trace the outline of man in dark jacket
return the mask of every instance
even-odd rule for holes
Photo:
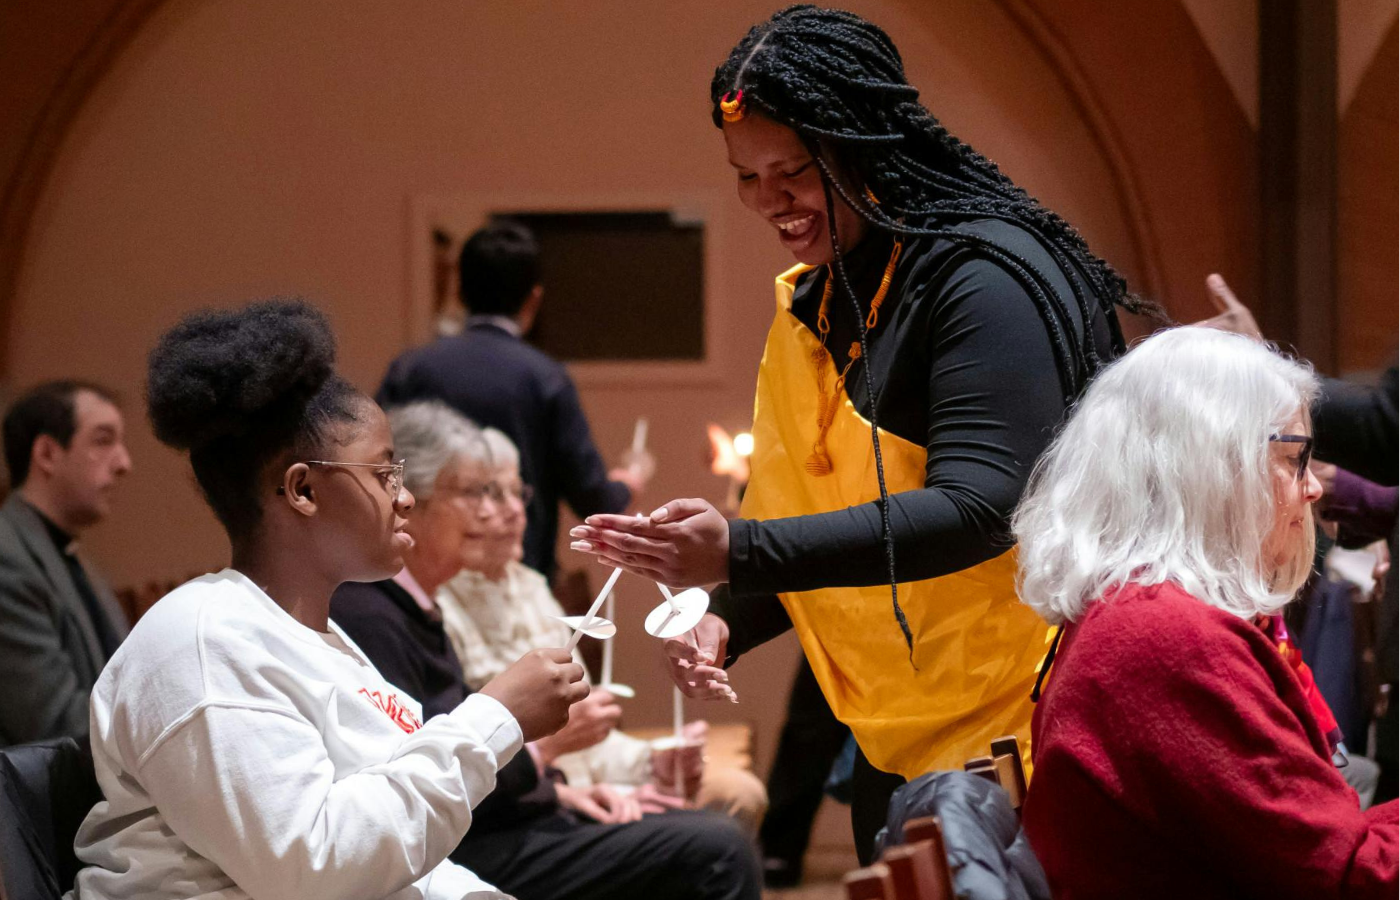
[[[564,365],[524,341],[540,308],[544,288],[540,284],[539,248],[532,233],[521,224],[497,221],[474,233],[464,245],[459,258],[460,296],[469,313],[463,332],[404,353],[392,363],[375,398],[386,408],[424,399],[441,399],[480,425],[499,428],[519,447],[522,479],[533,488],[524,543],[524,563],[553,579],[559,502],[564,499],[578,516],[623,512],[644,484],[639,470],[627,468],[608,470],[595,446],[576,389]]]
[[[0,682],[6,686],[0,701],[0,747],[66,735],[86,744],[89,728],[89,694],[101,670],[128,631],[124,615],[108,587],[76,554],[76,538],[109,515],[111,490],[131,468],[121,412],[103,388],[74,381],[58,381],[36,385],[13,404],[3,420],[4,452],[13,492],[0,509]]]

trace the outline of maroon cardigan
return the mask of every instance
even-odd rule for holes
[[[1353,792],[1330,762],[1326,744],[1294,673],[1264,635],[1251,624],[1200,602],[1172,583],[1150,587],[1129,585],[1107,602],[1096,602],[1066,633],[1033,720],[1034,771],[1024,809],[1024,828],[1059,900],[1102,898],[1387,898],[1396,898],[1400,809],[1396,800],[1363,813]]]

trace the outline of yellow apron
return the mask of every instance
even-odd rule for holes
[[[1032,705],[1029,696],[1049,639],[1049,627],[1014,594],[1015,552],[1011,551],[984,563],[944,577],[899,585],[899,599],[914,637],[913,661],[893,613],[888,584],[857,588],[828,588],[780,595],[823,692],[837,718],[849,726],[868,760],[877,768],[911,778],[936,769],[960,769],[967,758],[989,754],[989,741],[1008,733],[1020,737],[1028,767]],[[812,359],[819,339],[789,311],[797,277],[811,267],[798,266],[777,278],[777,314],[767,340],[756,392],[750,479],[741,515],[758,520],[834,511],[879,498],[870,426],[843,394],[826,442],[835,470],[819,478],[806,472],[805,464],[817,435],[818,390]],[[882,430],[879,435],[889,493],[924,488],[926,449]],[[827,384],[835,381],[834,361],[827,355]],[[939,553],[936,544],[924,552]]]

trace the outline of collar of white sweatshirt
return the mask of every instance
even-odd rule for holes
[[[472,808],[494,788],[496,772],[522,746],[519,725],[499,702],[479,693],[424,725],[419,704],[387,682],[335,623],[323,634],[298,623],[242,573],[228,569],[190,581],[162,599],[143,617],[100,676],[91,699],[91,738],[97,775],[105,800],[90,812],[77,835],[76,852],[87,867],[78,874],[74,895],[79,900],[206,898],[272,900],[496,897],[495,890],[446,858],[469,828]]]

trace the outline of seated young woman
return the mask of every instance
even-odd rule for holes
[[[499,771],[523,745],[565,725],[569,707],[589,692],[581,669],[564,650],[534,650],[452,710],[425,723],[419,704],[384,677],[328,617],[331,594],[342,582],[383,580],[399,570],[412,541],[402,526],[412,505],[383,411],[334,372],[335,343],[324,316],[302,302],[270,301],[239,310],[193,314],[163,336],[150,356],[147,398],[154,433],[166,444],[189,452],[194,475],[231,542],[231,567],[186,583],[148,611],[104,670],[91,696],[91,739],[97,777],[105,799],[91,811],[76,837],[76,853],[86,865],[75,881],[77,900],[215,897],[440,900],[504,896],[467,869],[446,860],[472,823],[472,809],[492,791]]]
[[[1309,409],[1319,385],[1311,370],[1250,339],[1202,328],[1178,328],[1149,338],[1101,374],[1040,463],[1015,517],[1022,599],[1062,631],[1033,721],[1034,772],[1023,813],[1026,831],[1057,898],[1395,898],[1397,891],[1397,802],[1363,811],[1338,769],[1303,682],[1258,623],[1276,614],[1296,595],[1312,564],[1314,536],[1311,506],[1322,493],[1308,466],[1312,443]]]
[[[462,662],[468,686],[477,687],[487,682],[526,647],[564,643],[570,631],[555,618],[564,612],[542,575],[521,563],[529,488],[521,480],[518,449],[503,432],[486,427],[472,457],[478,462],[473,510],[480,537],[466,556],[463,570],[441,586],[435,599],[442,611],[446,630]],[[761,780],[745,769],[704,760],[703,750],[708,727],[703,719],[686,722],[687,746],[678,751],[668,748],[654,751],[652,743],[624,734],[595,716],[590,702],[573,708],[570,721],[592,718],[599,729],[592,742],[571,741],[566,729],[539,744],[555,751],[550,760],[574,788],[609,783],[636,788],[643,796],[651,796],[654,785],[674,793],[678,768],[685,795],[695,797],[695,806],[731,815],[754,837],[767,808],[767,792]],[[612,699],[605,686],[595,686],[593,697]],[[727,692],[727,672],[716,672]]]
[[[569,786],[550,765],[567,751],[598,743],[615,725],[621,712],[612,697],[599,690],[572,708],[568,726],[534,743],[501,770],[496,791],[477,808],[471,830],[451,856],[502,889],[532,900],[670,897],[697,900],[758,898],[757,862],[748,839],[730,819],[710,813],[678,810],[681,801],[650,791],[621,790],[608,783]],[[419,701],[428,723],[471,700],[459,660],[445,629],[436,597],[442,584],[502,543],[487,526],[498,504],[484,484],[519,501],[520,482],[493,482],[482,431],[454,410],[435,400],[390,409],[388,415],[395,448],[405,456],[405,483],[417,500],[403,528],[415,541],[405,554],[406,567],[391,579],[341,585],[331,600],[331,617],[359,645],[388,680]],[[543,640],[568,638],[552,630]]]

